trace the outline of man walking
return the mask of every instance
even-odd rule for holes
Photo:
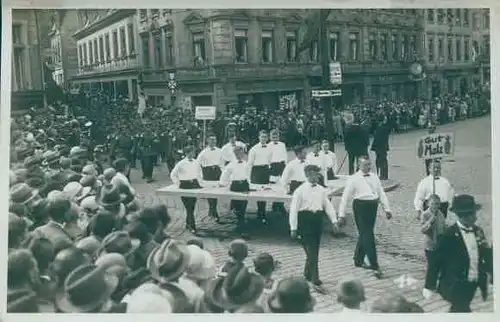
[[[371,172],[371,162],[367,156],[363,156],[358,159],[360,170],[353,175],[349,177],[344,190],[339,207],[339,220],[342,225],[346,215],[346,208],[348,200],[353,199],[353,209],[355,222],[358,230],[358,239],[354,256],[354,262],[355,266],[373,270],[375,277],[380,278],[382,277],[378,261],[376,250],[374,232],[375,223],[377,214],[378,204],[381,203],[388,219],[392,218],[389,202],[379,178],[375,174]],[[365,267],[364,263],[365,256],[368,258],[370,265]]]
[[[388,125],[387,117],[383,115],[383,119],[381,123],[375,130],[374,134],[374,138],[371,146],[371,150],[375,152],[376,156],[376,162],[375,160],[377,174],[381,180],[388,180],[388,163],[387,156],[389,149],[389,139],[390,129]]]

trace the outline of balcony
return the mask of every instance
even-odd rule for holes
[[[303,76],[311,72],[312,68],[319,64],[315,63],[310,64],[308,63],[303,63],[301,64],[245,64],[223,65],[216,66],[215,71],[216,77],[233,78],[281,78]]]
[[[135,55],[125,58],[119,58],[102,62],[102,63],[93,64],[88,66],[80,67],[79,69],[78,76],[83,76],[91,74],[100,73],[106,73],[127,70],[133,69],[137,69],[139,66],[137,57]]]

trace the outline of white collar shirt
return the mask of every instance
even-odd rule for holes
[[[376,174],[370,172],[366,177],[362,171],[358,171],[349,177],[343,192],[339,208],[339,217],[345,217],[346,213],[347,203],[350,199],[365,200],[379,200],[385,212],[386,211],[390,211],[390,207],[389,202],[379,178]]]
[[[433,176],[429,175],[421,180],[419,183],[415,194],[414,203],[415,210],[423,210],[423,203],[430,197],[433,192]],[[440,177],[434,181],[435,194],[439,196],[442,203],[446,202],[451,203],[454,193],[453,189],[451,185],[447,179],[443,177]]]
[[[287,186],[292,181],[304,182],[307,181],[304,170],[305,166],[308,164],[306,160],[302,161],[298,159],[294,159],[286,165],[281,177],[280,182],[283,186]]]
[[[283,142],[277,141],[275,142],[274,141],[267,143],[270,148],[272,152],[271,161],[271,163],[287,162],[288,156],[288,152],[286,148],[286,146]]]
[[[198,161],[194,159],[189,160],[188,158],[184,158],[175,165],[171,172],[170,177],[174,184],[179,185],[180,181],[187,181],[197,179],[200,183],[202,180],[202,172],[201,167]]]
[[[315,152],[311,152],[306,156],[306,160],[310,163],[309,164],[315,165],[319,167],[323,170],[326,170],[325,162],[325,158],[322,156],[320,152],[316,153]]]
[[[213,148],[209,147],[204,148],[199,154],[197,158],[198,163],[199,162],[201,167],[218,166],[222,168],[223,167],[223,163],[222,152],[220,148],[216,147]]]
[[[324,157],[325,166],[327,169],[330,168],[333,170],[334,174],[337,174],[338,168],[338,164],[336,155],[334,152],[327,150],[329,151],[322,150],[319,154]]]
[[[224,162],[230,162],[236,159],[234,152],[234,148],[237,146],[243,147],[246,151],[246,146],[243,142],[239,141],[235,141],[234,144],[230,142],[226,143],[221,149],[222,158]]]
[[[469,232],[465,231],[466,228],[457,220],[457,227],[458,225],[463,240],[466,247],[469,259],[469,263],[468,278],[469,281],[477,281],[479,273],[478,271],[479,259],[479,250],[478,245],[474,231]]]
[[[295,190],[292,196],[292,200],[290,206],[289,224],[291,230],[297,230],[298,224],[298,213],[301,211],[310,211],[312,212],[325,211],[329,218],[332,224],[337,222],[336,212],[328,197],[329,191],[325,188],[318,184],[314,185],[308,182],[305,182]]]
[[[227,185],[234,181],[239,181],[248,180],[248,175],[249,171],[247,162],[243,160],[240,161],[234,160],[227,165],[223,170],[221,175],[220,182],[221,185]]]
[[[258,143],[252,147],[249,152],[248,157],[248,161],[249,167],[266,165],[270,165],[272,156],[272,151],[270,147],[269,148],[269,143],[264,145],[260,143]]]

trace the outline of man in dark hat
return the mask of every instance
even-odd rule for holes
[[[456,214],[457,222],[446,229],[438,242],[436,252],[439,259],[439,270],[438,287],[438,291],[444,299],[450,303],[450,312],[461,313],[471,312],[470,304],[473,299],[478,288],[480,289],[483,300],[487,300],[488,288],[488,273],[492,281],[493,276],[492,247],[485,237],[484,230],[476,225],[477,212],[481,207],[475,202],[475,198],[470,195],[457,195],[453,200],[450,210]]]

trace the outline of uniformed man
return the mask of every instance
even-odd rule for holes
[[[156,152],[157,141],[153,133],[146,124],[146,130],[140,135],[139,144],[138,142],[140,161],[141,159],[141,166],[143,174],[143,179],[146,179],[148,183],[153,182],[153,177],[154,159]]]
[[[270,167],[272,155],[272,151],[268,145],[268,135],[266,131],[261,131],[259,135],[259,142],[250,149],[248,156],[248,165],[250,173],[249,177],[252,184],[263,185],[268,185],[270,182]],[[263,224],[267,224],[266,213],[266,201],[257,201],[258,214],[258,218]]]
[[[208,146],[199,153],[197,159],[202,169],[202,176],[204,181],[213,182],[219,182],[222,171],[222,169],[224,166],[221,149],[216,146],[216,138],[214,134],[210,134],[207,139]],[[209,209],[209,216],[215,219],[218,223],[220,222],[218,213],[217,208],[217,199],[208,199]]]

